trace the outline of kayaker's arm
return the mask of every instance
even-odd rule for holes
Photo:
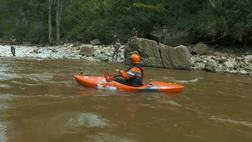
[[[113,71],[117,72],[115,73],[117,73],[121,70],[117,69]]]
[[[124,79],[129,79],[131,77],[127,74],[129,73],[123,70],[120,70],[119,73]]]
[[[132,77],[141,77],[141,70],[140,70],[137,68],[132,68],[132,69],[127,71],[121,70],[120,69],[119,73],[124,79],[130,79]]]

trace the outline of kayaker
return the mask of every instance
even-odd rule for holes
[[[130,57],[131,62],[131,66],[126,70],[119,70],[119,75],[118,75],[114,77],[114,81],[131,86],[142,86],[143,84],[143,80],[144,72],[142,68],[141,68],[139,64],[141,59],[139,55],[137,54],[132,54]]]

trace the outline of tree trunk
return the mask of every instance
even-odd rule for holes
[[[52,9],[51,11],[52,4],[52,0],[49,0],[48,3],[48,36],[49,44],[53,43],[52,42]]]
[[[56,43],[58,44],[60,40],[60,23],[61,19],[62,7],[62,0],[57,0],[56,13]]]

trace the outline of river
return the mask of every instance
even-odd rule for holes
[[[175,82],[184,84],[185,88],[184,92],[176,95],[172,95],[159,93],[133,93],[106,91],[101,91],[81,86],[73,79],[73,75],[82,71],[86,74],[91,75],[100,75],[106,71],[112,71],[118,68],[125,68],[126,66],[118,64],[89,63],[78,60],[51,60],[8,58],[0,58],[0,142],[82,142],[163,142],[170,141],[209,142],[252,142],[252,77],[239,75],[210,73],[197,71],[183,71],[154,68],[145,68],[145,81],[157,80]]]

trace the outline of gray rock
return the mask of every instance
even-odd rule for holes
[[[178,59],[173,61],[173,65],[174,65],[176,69],[190,69],[191,55],[191,54],[186,46],[181,45],[176,47],[175,46],[175,51],[176,49]]]
[[[229,68],[235,68],[233,67],[237,64],[235,60],[236,59],[231,59],[225,62],[224,63],[225,66]]]
[[[214,52],[213,53],[214,56],[226,57],[227,55],[228,54],[224,53],[221,52],[216,51]]]
[[[199,56],[192,56],[191,59],[191,63],[194,63],[203,62],[203,59]]]
[[[113,53],[108,51],[103,53],[105,54],[104,55],[108,56],[112,56]]]
[[[198,62],[194,64],[194,69],[204,70],[206,66],[205,63],[201,62]]]
[[[190,46],[186,46],[188,49],[191,54],[192,52],[192,47]]]
[[[80,55],[90,57],[88,56],[92,56],[92,55],[94,51],[95,50],[91,47],[85,46],[83,47],[81,47],[79,53]]]
[[[243,67],[251,72],[252,72],[252,65],[248,65],[250,66],[248,66]]]
[[[226,71],[227,68],[221,64],[219,64],[218,66],[217,64],[215,71],[221,73],[227,72]]]
[[[202,43],[199,43],[193,46],[192,47],[192,52],[196,54],[202,55],[207,54],[208,50],[208,46],[206,44]]]
[[[103,54],[99,54],[96,58],[102,61],[103,62],[108,62],[109,61],[109,57]]]
[[[55,49],[50,50],[54,53],[59,52]]]
[[[80,50],[81,48],[81,46],[77,46],[76,45],[75,50]]]
[[[34,52],[32,53],[40,54],[42,52],[38,49],[40,48],[36,48],[30,53]]]
[[[101,43],[99,39],[95,39],[89,42],[91,43],[89,44],[94,45],[101,45]]]
[[[218,63],[223,63],[227,61],[227,58],[225,57],[220,57],[218,61],[220,62]]]
[[[252,55],[248,55],[244,57],[244,61],[247,63],[251,63],[252,65]]]
[[[231,69],[227,69],[226,72],[229,73],[236,74],[240,72],[241,71]]]
[[[128,64],[131,62],[128,60],[129,56],[133,53],[137,53],[141,55],[142,59],[142,61],[143,65],[148,66],[157,67],[161,67],[163,66],[160,54],[160,50],[163,50],[163,52],[166,52],[167,49],[164,47],[159,50],[157,43],[155,41],[141,38],[133,38],[135,39],[131,39],[128,43],[124,53],[125,63]],[[164,44],[163,46],[165,46]],[[165,57],[165,54],[164,55]]]
[[[249,74],[246,70],[242,70],[241,69],[240,74],[245,75]]]
[[[213,61],[208,61],[210,62],[207,62],[205,66],[205,70],[211,72],[216,72],[216,69],[217,63]]]
[[[81,45],[82,44],[78,41],[76,41],[73,43],[73,47],[76,47]]]

